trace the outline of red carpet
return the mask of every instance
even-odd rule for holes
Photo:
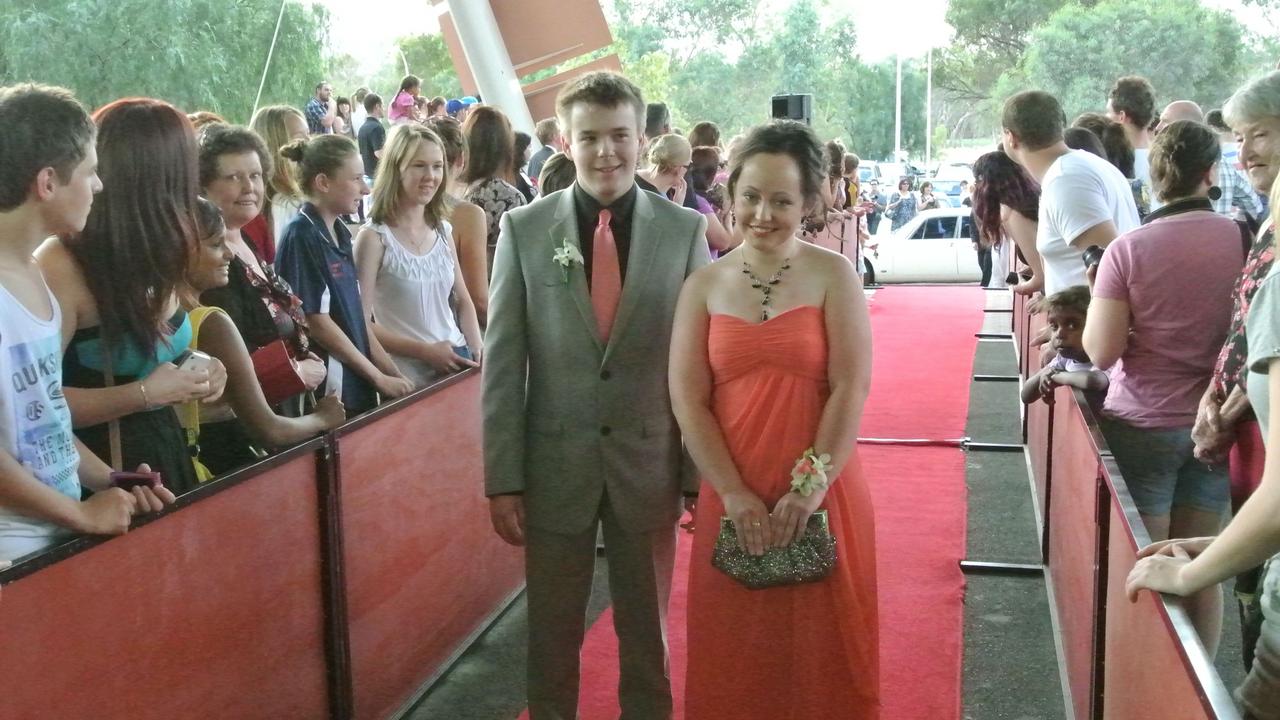
[[[881,616],[881,677],[884,720],[949,720],[960,718],[964,579],[957,563],[964,557],[967,515],[963,452],[959,448],[874,446],[862,445],[860,455],[876,509],[878,570]],[[986,291],[975,287],[892,287],[877,291],[870,305],[874,337],[873,385],[860,433],[862,437],[952,439],[964,436],[977,331],[982,325]]]
[[[882,720],[953,720],[960,717],[964,579],[957,564],[965,553],[966,501],[963,452],[957,448],[862,446],[859,453],[876,509],[881,635]],[[860,432],[863,437],[945,439],[963,437],[977,332],[983,322],[984,290],[972,287],[893,287],[877,291],[870,305],[875,347],[872,390]],[[582,655],[581,719],[588,720],[617,718],[618,647],[609,610],[587,632]],[[673,584],[668,637],[677,718],[682,718],[689,536],[682,532]]]

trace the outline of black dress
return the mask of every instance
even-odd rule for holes
[[[198,482],[184,432],[172,405],[147,411],[139,412],[119,418],[122,458],[122,470],[132,470],[144,462],[161,475],[163,483],[177,496],[198,487]],[[190,336],[190,323],[185,311],[180,311],[168,320],[171,341],[162,340],[153,350],[154,356],[146,359],[131,345],[115,349],[112,355],[113,385],[124,385],[144,378],[160,363],[172,361],[187,348]],[[67,387],[93,389],[106,387],[102,358],[101,329],[95,327],[77,330],[62,359],[64,383]],[[109,422],[74,430],[77,437],[102,460],[111,463]]]

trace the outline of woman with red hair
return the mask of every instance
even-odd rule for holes
[[[1032,273],[1032,277],[1013,286],[1013,291],[1030,296],[1044,287],[1044,274],[1040,256],[1036,248],[1040,187],[1030,174],[1005,153],[999,150],[984,155],[975,162],[973,169],[975,179],[973,196],[975,243],[981,249],[1008,248],[1010,239]],[[1004,278],[1007,262],[993,267],[992,277]],[[1007,258],[1007,252],[997,254]]]
[[[226,377],[224,367],[214,358],[207,369],[189,370],[175,366],[192,340],[192,326],[178,298],[189,255],[198,242],[197,197],[199,189],[196,136],[187,116],[161,100],[134,98],[111,103],[96,112],[98,169],[103,185],[81,234],[47,242],[36,255],[63,312],[64,384],[77,435],[98,457],[109,458],[117,469],[149,464],[176,495],[193,489],[198,482],[174,406],[193,400],[214,401],[221,395]]]

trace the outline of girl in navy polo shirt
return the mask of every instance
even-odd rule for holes
[[[393,399],[411,392],[413,384],[403,377],[374,335],[361,302],[353,256],[351,233],[338,216],[355,213],[362,197],[369,192],[357,146],[350,139],[338,134],[291,142],[280,150],[282,155],[298,164],[301,186],[308,199],[280,237],[275,261],[276,269],[302,301],[313,339],[327,357],[328,374],[324,386],[324,394],[339,394],[349,416],[368,411],[377,404],[376,393]]]

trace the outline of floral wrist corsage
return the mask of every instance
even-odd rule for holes
[[[816,455],[813,446],[804,451],[791,471],[791,490],[807,497],[817,490],[826,488],[829,483],[827,471],[831,469],[831,459],[829,454]]]

